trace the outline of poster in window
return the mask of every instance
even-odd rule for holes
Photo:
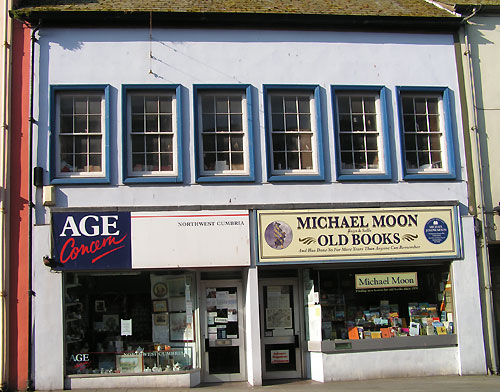
[[[282,309],[274,309],[266,308],[266,329],[287,328],[292,328],[292,308]]]
[[[194,341],[193,324],[187,322],[186,312],[179,313],[170,313],[170,324],[170,341]]]

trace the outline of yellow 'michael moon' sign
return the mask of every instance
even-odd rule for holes
[[[299,262],[322,261],[432,258],[456,258],[460,256],[460,248],[457,221],[458,212],[455,206],[437,207],[387,208],[370,208],[331,210],[258,211],[259,262]]]
[[[391,273],[369,274],[355,274],[355,284],[356,290],[371,290],[376,289],[399,288],[403,288],[418,287],[418,280],[416,272],[401,272],[399,273]]]

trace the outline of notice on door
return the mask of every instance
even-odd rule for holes
[[[289,350],[271,350],[271,364],[286,364],[290,363],[290,359]]]

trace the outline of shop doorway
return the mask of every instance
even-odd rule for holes
[[[302,378],[302,362],[300,314],[298,283],[297,279],[274,278],[267,280],[260,280],[259,285],[259,294],[261,329],[262,361],[262,371],[263,379]]]
[[[201,338],[204,345],[202,371],[204,382],[236,381],[246,381],[245,349],[244,345],[243,294],[241,281],[201,281],[201,305],[200,309],[201,319]]]

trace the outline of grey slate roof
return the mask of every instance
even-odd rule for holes
[[[423,0],[37,0],[19,0],[17,6],[18,14],[28,15],[33,12],[78,12],[82,11],[113,12],[147,12],[198,13],[239,13],[262,14],[322,15],[353,16],[395,16],[418,17],[451,17],[450,13]]]

